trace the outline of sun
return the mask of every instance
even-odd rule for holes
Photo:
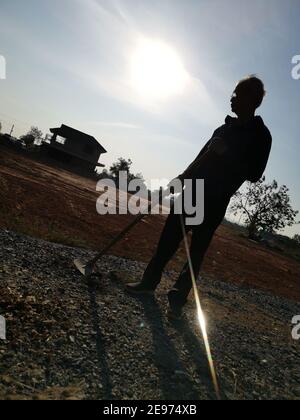
[[[137,48],[132,53],[130,64],[130,77],[132,87],[145,99],[160,100],[168,98],[175,95],[181,94],[184,90],[188,81],[188,74],[179,56],[174,49],[162,42],[155,40],[143,39],[138,42]]]

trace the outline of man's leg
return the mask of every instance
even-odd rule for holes
[[[175,215],[172,210],[168,217],[163,230],[155,253],[148,265],[143,275],[142,281],[139,283],[127,285],[127,290],[138,293],[146,290],[154,291],[157,286],[160,283],[163,271],[166,265],[178,249],[179,245],[183,238],[182,228],[181,226],[180,215],[176,214]],[[186,232],[190,231],[190,227],[186,227]]]
[[[205,255],[216,230],[224,218],[222,211],[219,215],[215,215],[206,219],[203,224],[193,228],[192,241],[190,251],[195,280],[198,277]],[[174,310],[180,314],[182,308],[186,303],[192,287],[192,281],[188,261],[179,275],[178,279],[173,288],[168,295],[170,305]]]
[[[160,238],[156,251],[154,255],[150,261],[144,273],[142,281],[155,287],[159,284],[164,269],[167,264],[176,252],[183,238],[182,228],[181,226],[180,215],[174,214],[170,214],[168,217]],[[187,226],[186,230],[187,234],[190,229]]]

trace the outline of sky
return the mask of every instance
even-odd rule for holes
[[[171,179],[181,173],[196,156],[218,126],[223,125],[226,115],[230,114],[230,97],[238,80],[249,74],[256,74],[263,79],[267,92],[263,105],[258,111],[271,131],[273,138],[273,145],[266,173],[267,182],[275,179],[289,188],[293,208],[300,211],[300,183],[298,159],[300,154],[299,121],[300,81],[292,77],[293,57],[300,54],[300,2],[295,0],[185,0],[28,0],[1,0],[0,19],[0,55],[6,59],[6,80],[0,80],[0,120],[5,133],[15,124],[15,136],[23,134],[33,125],[38,126],[46,135],[50,128],[66,124],[95,136],[108,152],[100,161],[107,167],[120,156],[133,160],[132,172],[141,172],[147,181],[154,178]],[[300,224],[284,231],[287,235],[300,234]],[[145,51],[151,52],[152,61],[142,61]]]

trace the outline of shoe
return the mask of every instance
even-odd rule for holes
[[[140,282],[135,282],[137,283],[129,283],[125,285],[125,288],[127,292],[138,295],[153,295],[155,291],[155,289],[152,289]]]

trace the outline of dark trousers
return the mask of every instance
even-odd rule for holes
[[[183,234],[181,222],[181,216],[171,211],[168,217],[160,238],[155,254],[149,263],[144,273],[142,282],[147,286],[154,289],[160,283],[163,271],[166,265],[176,252],[183,238]],[[185,215],[183,215],[186,233],[192,230],[192,239],[190,249],[191,259],[196,280],[199,274],[204,257],[215,232],[215,231],[224,218],[228,204],[228,200],[223,202],[207,203],[205,210],[204,220],[202,224],[195,226],[186,225],[185,220]],[[190,273],[188,261],[186,262],[172,290],[170,291],[169,296],[173,303],[179,306],[183,306],[186,302],[192,287],[192,279]]]

